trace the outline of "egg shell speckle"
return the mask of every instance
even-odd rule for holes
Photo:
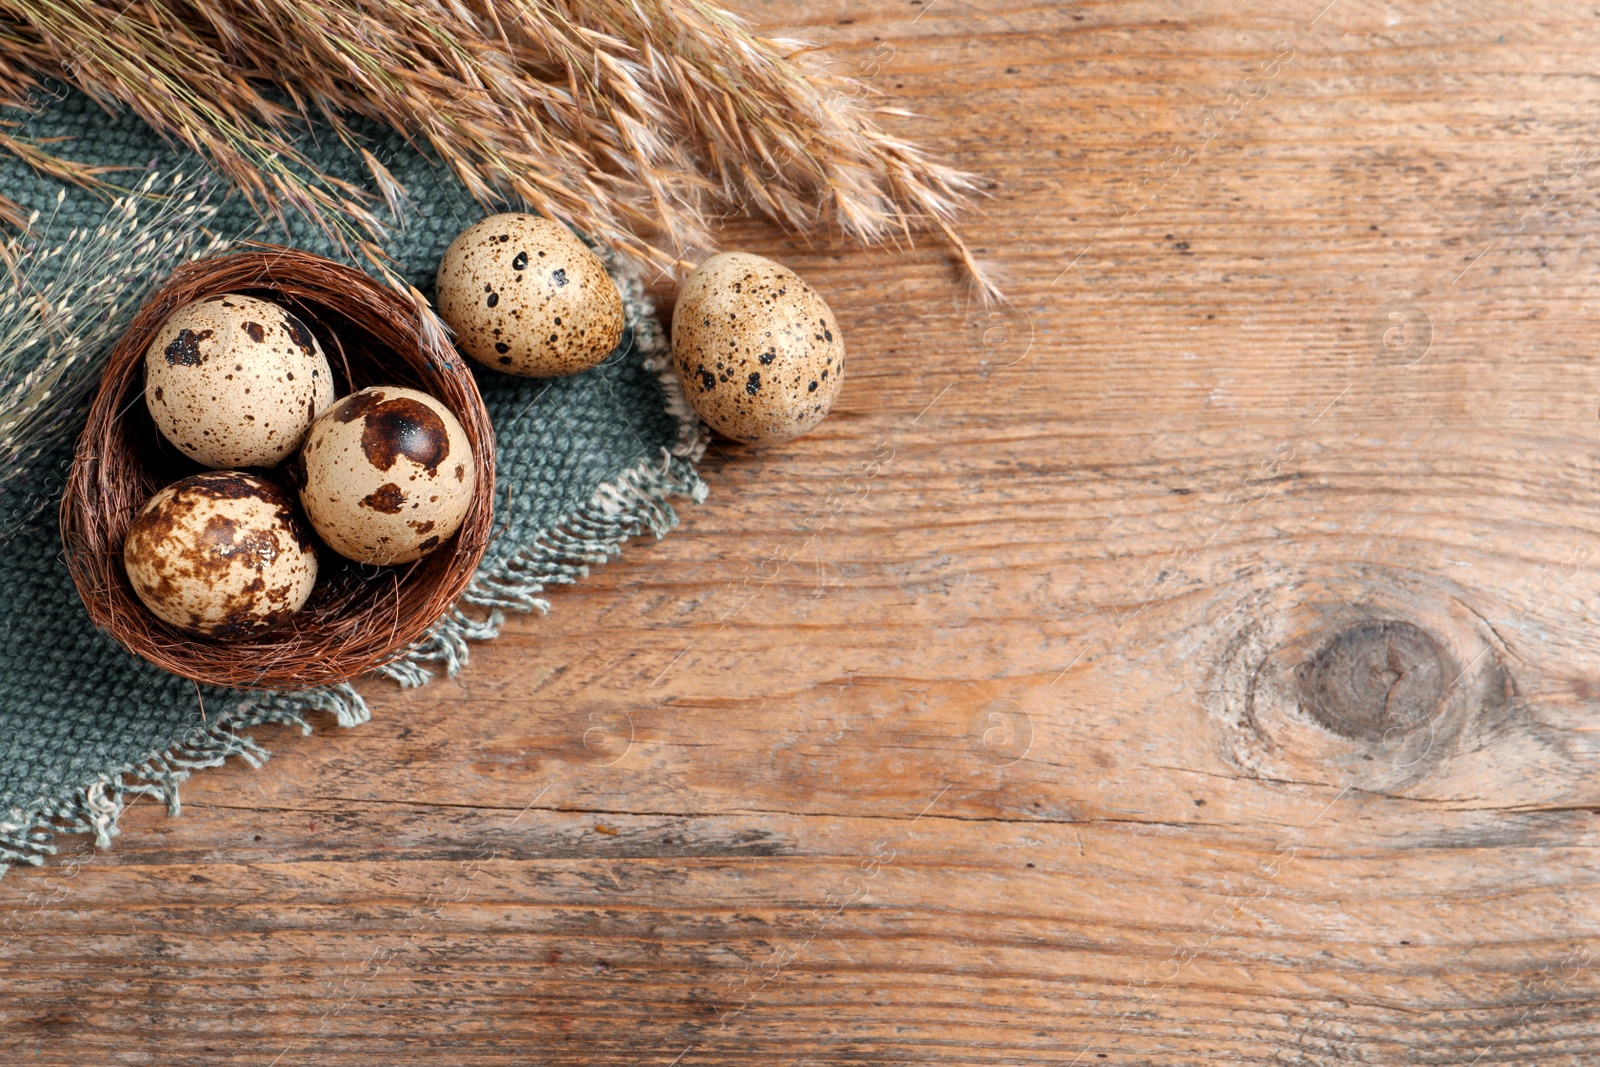
[[[469,357],[491,368],[522,376],[553,377],[579,372],[601,363],[618,345],[624,330],[624,311],[620,293],[600,259],[564,225],[528,214],[500,214],[481,220],[457,236],[447,248],[436,276],[436,301],[440,315],[455,333],[457,344]]]
[[[319,566],[314,546],[287,493],[272,484],[250,474],[230,471],[197,474],[166,487],[145,503],[124,540],[124,567],[136,594],[151,611],[166,622],[187,631],[224,640],[250,636],[283,623],[303,606],[313,590]]]
[[[317,414],[333,403],[335,391],[331,370],[318,341],[305,324],[278,304],[231,292],[196,301],[172,313],[147,348],[145,394],[147,408],[163,436],[190,458],[212,468],[269,467],[281,462],[299,448]]]
[[[438,400],[414,389],[377,385],[348,395],[323,414],[313,426],[302,452],[305,482],[299,497],[316,532],[335,551],[358,562],[384,565],[414,561],[434,550],[455,533],[468,513],[476,487],[476,468],[468,438],[458,419]]]
[[[673,364],[681,387],[698,414],[716,431],[739,442],[781,442],[803,435],[823,420],[838,396],[844,372],[844,349],[841,331],[825,301],[793,271],[769,259],[749,253],[724,253],[708,258],[686,280],[676,301],[672,331]]]

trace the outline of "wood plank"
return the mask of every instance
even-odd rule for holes
[[[417,692],[367,685],[375,722],[353,731],[260,730],[274,763],[206,772],[187,786],[182,819],[136,805],[111,851],[82,850],[0,881],[0,1059],[42,1064],[806,1064],[1589,1063],[1599,1054],[1600,786],[1595,784],[1600,530],[1592,504],[1600,378],[1587,354],[1597,302],[1595,15],[1557,2],[1305,5],[928,0],[772,0],[752,6],[761,25],[826,41],[890,105],[922,115],[895,123],[994,184],[966,231],[1014,301],[994,311],[975,304],[936,244],[870,253],[731,220],[726,241],[789,262],[831,299],[853,357],[838,411],[807,439],[765,450],[718,444],[704,466],[713,496],[661,544],[640,544],[474,655],[467,671]]]

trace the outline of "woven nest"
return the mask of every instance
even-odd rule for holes
[[[418,310],[406,297],[357,270],[294,249],[261,245],[182,266],[146,301],[111,354],[77,448],[61,507],[61,532],[71,574],[92,621],[134,653],[165,670],[200,682],[236,688],[309,688],[350,680],[390,660],[420,638],[448,611],[470,582],[490,539],[494,482],[494,435],[474,379],[459,354],[426,345]],[[157,430],[143,400],[145,348],[171,312],[190,302],[225,292],[239,292],[280,303],[308,325],[327,352],[340,393],[383,383],[417,388],[437,398],[457,416],[470,440],[477,465],[477,494],[459,531],[442,546],[416,563],[382,568],[350,562],[320,544],[318,583],[307,605],[286,624],[256,636],[224,642],[198,637],[164,623],[140,603],[124,571],[123,539],[140,506],[160,488],[203,469],[168,443]],[[259,473],[296,495],[292,465]]]

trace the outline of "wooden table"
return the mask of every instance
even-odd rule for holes
[[[1581,1064],[1600,1058],[1600,733],[1600,569],[1597,189],[1600,19],[1590,5],[1518,0],[1042,3],[1025,0],[818,0],[760,5],[762,24],[823,40],[888,103],[922,115],[893,123],[993,183],[965,230],[1014,301],[995,312],[973,303],[936,243],[891,253],[798,243],[749,222],[730,227],[727,244],[780,257],[826,293],[849,337],[851,375],[836,413],[814,435],[782,448],[713,448],[703,469],[713,495],[660,545],[638,544],[429,689],[365,686],[375,721],[356,730],[260,731],[277,756],[264,772],[235,765],[191,781],[180,820],[135,806],[113,850],[68,847],[57,864],[0,881],[0,908],[27,919],[3,958],[5,1064],[509,1065],[536,1064]]]

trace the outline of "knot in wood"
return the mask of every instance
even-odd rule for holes
[[[1476,775],[1489,772],[1523,728],[1523,714],[1504,644],[1463,587],[1439,575],[1363,562],[1331,561],[1239,574],[1237,585],[1196,610],[1216,632],[1215,658],[1203,698],[1227,761],[1252,777],[1290,781],[1325,781],[1363,790],[1397,793],[1431,782],[1427,789],[1478,788]],[[1464,781],[1449,784],[1458,767]]]
[[[1301,705],[1318,723],[1338,735],[1355,740],[1391,740],[1429,722],[1442,709],[1449,685],[1441,644],[1422,628],[1402,620],[1375,620],[1354,624],[1336,632],[1296,671]]]

